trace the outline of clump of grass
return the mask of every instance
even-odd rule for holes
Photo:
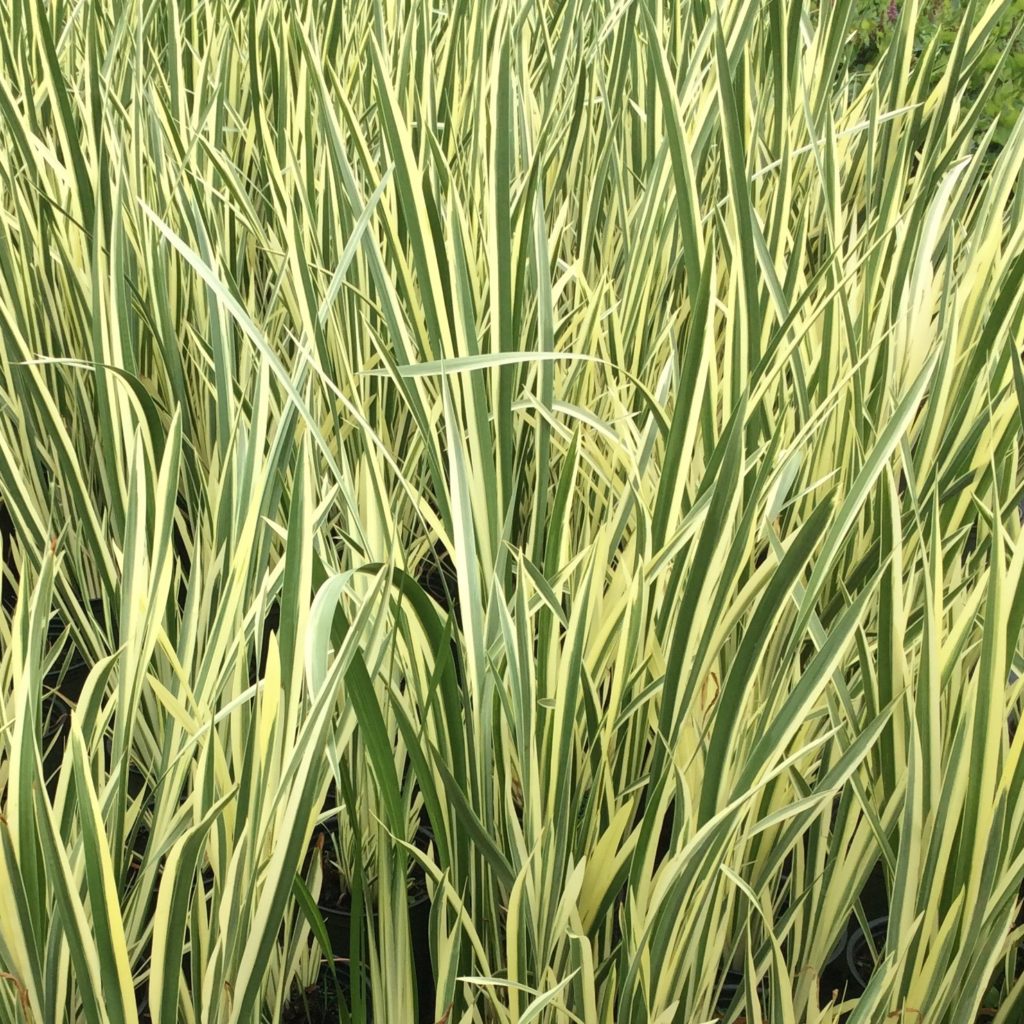
[[[342,1020],[508,1022],[973,1020],[983,1010],[1005,1024],[1020,1017],[1018,895],[1024,875],[1022,684],[1022,319],[1024,126],[1017,121],[993,156],[976,85],[1002,4],[970,5],[942,55],[915,52],[915,5],[904,4],[871,71],[847,74],[851,2],[426,4],[195,0],[116,4],[9,0],[0,10],[0,556],[0,1016],[3,1020],[249,1022],[294,1018],[297,992]],[[826,966],[842,937],[867,928],[878,904],[886,910],[862,990],[834,984]],[[75,662],[83,678],[64,725],[43,737],[44,707]],[[347,911],[343,933],[318,908],[326,873]]]

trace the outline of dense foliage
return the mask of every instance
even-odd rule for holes
[[[927,9],[908,3],[856,62],[854,3],[793,0],[3,0],[0,28],[0,1022],[220,1024],[313,1020],[487,1024],[907,1023],[1014,1024],[1024,1016],[1020,900],[1024,871],[1024,644],[1024,369],[1024,120],[985,121],[1004,74],[988,64],[1015,3],[970,4],[925,46]]]
[[[975,74],[968,79],[967,95],[981,101],[980,129],[995,124],[992,140],[995,145],[1005,144],[1024,105],[1024,0],[1009,0],[993,20],[985,52],[980,59]],[[878,0],[856,0],[851,16],[853,47],[851,62],[853,66],[870,65],[888,45],[894,35],[902,4]],[[939,58],[936,66],[937,76],[953,51],[957,31],[970,12],[969,5],[961,0],[925,0],[921,4],[915,36],[915,48],[920,54],[933,45]]]

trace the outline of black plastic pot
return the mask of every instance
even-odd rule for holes
[[[433,1009],[436,987],[429,947],[429,926],[431,907],[429,900],[424,897],[409,905],[410,935],[415,969],[420,1023],[433,1024]],[[340,906],[319,908],[332,950],[338,959],[337,973],[339,986],[347,996],[351,991],[353,966],[348,958],[354,923],[351,914],[351,907],[347,900]],[[375,911],[371,914],[375,922],[379,917],[379,913]],[[360,966],[363,971],[368,971],[370,967],[365,963]]]
[[[846,940],[838,955],[822,972],[821,992],[823,1001],[830,999],[833,992],[839,992],[840,996],[857,997],[866,988],[875,964],[870,952],[871,947],[856,915],[851,915],[846,927]],[[860,907],[868,925],[869,933],[876,949],[884,944],[888,923],[889,902],[884,870],[880,862],[875,866],[859,896]]]
[[[429,943],[431,903],[422,871],[415,863],[409,876],[407,892],[411,942],[416,978],[420,1023],[433,1024],[433,1010],[436,988]],[[326,863],[326,872],[324,889],[318,902],[318,906],[333,954],[339,959],[338,982],[346,998],[351,994],[353,971],[368,971],[368,964],[354,965],[349,961],[354,928],[362,924],[353,920],[351,897],[342,887],[342,880]],[[432,831],[425,823],[417,831],[414,843],[422,849],[432,840]],[[370,912],[370,918],[375,924],[379,919],[379,910],[375,905]]]
[[[726,974],[718,1000],[718,1008],[720,1012],[725,1012],[730,1008],[737,997],[742,998],[744,987],[744,976],[742,972],[729,970]],[[827,955],[821,971],[823,977],[827,972],[832,973],[836,965],[844,961],[848,943],[848,928],[844,927],[840,935]],[[767,993],[763,984],[758,986],[759,998],[766,999]]]
[[[867,922],[868,931],[866,935],[863,929],[858,926],[847,943],[845,953],[845,962],[849,977],[858,990],[852,994],[858,994],[866,988],[875,967],[875,962],[871,952],[872,944],[876,950],[884,945],[888,927],[888,916],[881,916]],[[870,935],[871,943],[867,942]]]

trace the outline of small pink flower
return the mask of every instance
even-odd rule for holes
[[[899,11],[895,0],[890,0],[886,13],[887,18],[890,23],[896,22]]]

